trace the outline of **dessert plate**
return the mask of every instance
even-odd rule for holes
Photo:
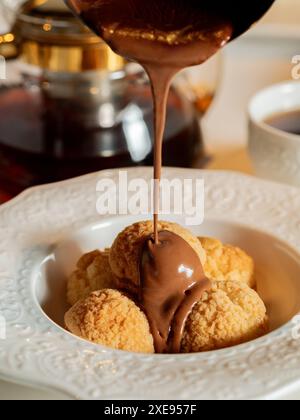
[[[233,173],[192,170],[165,169],[164,178],[190,179],[203,178],[205,182],[205,220],[203,224],[193,228],[195,234],[213,236],[242,247],[254,257],[257,268],[258,289],[268,308],[272,331],[265,337],[237,347],[208,353],[183,355],[143,355],[116,351],[75,338],[63,329],[63,314],[66,308],[65,297],[65,278],[72,270],[78,257],[84,252],[109,246],[118,232],[124,227],[142,217],[128,216],[100,217],[96,210],[96,185],[98,180],[109,178],[118,183],[119,171],[103,172],[56,184],[30,189],[0,208],[0,378],[59,391],[75,399],[233,399],[274,398],[300,385],[300,320],[296,316],[300,310],[300,195],[297,189]],[[146,168],[128,170],[128,179],[140,177],[150,182],[152,171]],[[173,216],[167,218],[184,224],[184,217]]]

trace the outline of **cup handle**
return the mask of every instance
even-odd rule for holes
[[[19,50],[16,42],[16,38],[14,34],[11,32],[9,32],[5,34],[0,34],[0,56],[4,57],[6,60],[15,59],[19,54]]]

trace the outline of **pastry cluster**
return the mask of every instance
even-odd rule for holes
[[[121,232],[109,250],[92,252],[83,256],[79,261],[76,269],[68,281],[67,296],[71,308],[65,315],[66,328],[77,336],[95,343],[121,350],[145,353],[155,353],[154,344],[148,320],[135,299],[140,284],[139,261],[143,244],[153,231],[153,223],[148,221],[134,224]],[[186,322],[181,345],[181,353],[209,351],[229,347],[246,342],[266,334],[268,330],[268,319],[265,305],[255,290],[254,262],[252,258],[239,248],[223,244],[218,240],[210,238],[197,238],[191,232],[176,224],[160,221],[158,229],[170,231],[183,238],[196,252],[207,276],[213,282],[210,290],[204,292],[199,302],[195,305]]]

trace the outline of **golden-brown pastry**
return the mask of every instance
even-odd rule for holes
[[[224,245],[219,240],[211,238],[199,238],[203,248],[206,252],[207,259],[204,268],[205,273],[208,278],[218,281],[225,280],[239,281],[246,284],[251,288],[255,288],[254,263],[253,259],[242,250],[240,248],[229,245]]]
[[[109,250],[104,251],[102,252],[97,250],[82,256],[78,262],[76,271],[70,276],[67,286],[67,297],[68,303],[72,306],[78,301],[87,297],[92,292],[107,288],[115,288],[115,281],[109,263]]]
[[[119,286],[128,290],[135,291],[139,284],[139,265],[141,249],[145,241],[153,232],[153,224],[151,220],[134,224],[128,227],[122,232],[118,236],[111,249],[110,256],[110,264],[113,274],[119,279]],[[198,255],[203,265],[206,260],[206,255],[198,239],[193,236],[191,232],[175,223],[165,222],[159,222],[159,231],[167,230],[180,236],[189,243]]]
[[[256,292],[241,282],[225,281],[218,282],[213,282],[212,288],[209,292],[205,292],[201,300],[197,303],[188,319],[186,324],[182,342],[182,350],[184,353],[209,351],[234,346],[255,339],[265,334],[268,329],[268,320],[265,305]]]
[[[75,335],[89,341],[116,349],[134,352],[149,353],[154,353],[154,348],[153,339],[150,333],[149,324],[143,312],[126,296],[115,290],[107,289],[90,294],[86,299],[80,301],[71,308],[65,315],[65,323],[68,330]]]

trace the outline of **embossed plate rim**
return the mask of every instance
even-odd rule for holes
[[[54,389],[80,399],[122,398],[129,399],[136,390],[136,398],[209,398],[223,399],[230,398],[270,398],[278,395],[288,388],[298,385],[300,376],[300,356],[294,365],[293,358],[300,349],[296,342],[290,340],[291,322],[268,336],[234,348],[196,355],[165,356],[161,357],[138,355],[110,350],[84,342],[66,334],[43,316],[34,303],[34,297],[27,276],[31,276],[38,244],[35,240],[36,230],[42,235],[49,234],[49,243],[57,241],[69,230],[77,229],[99,221],[94,206],[96,181],[101,177],[117,179],[118,169],[92,174],[76,179],[34,188],[25,192],[14,200],[0,207],[0,234],[3,239],[0,245],[0,313],[5,312],[12,318],[17,317],[16,325],[7,324],[10,330],[8,340],[0,342],[0,377],[10,378],[15,381]],[[230,172],[169,169],[164,170],[166,177],[204,177],[207,187],[207,210],[209,217],[236,223],[270,233],[279,238],[296,251],[300,252],[300,224],[291,217],[279,226],[278,221],[282,222],[283,213],[300,214],[300,195],[298,189]],[[262,360],[268,352],[269,363],[289,363],[289,369],[281,374],[279,382],[270,377]],[[150,168],[129,169],[129,177],[140,176],[150,180],[152,173]],[[12,268],[15,264],[16,250],[21,250],[26,263],[21,265],[16,273]],[[263,204],[253,219],[251,207],[254,201],[258,207],[263,196]],[[230,217],[224,217],[224,205],[231,209]],[[52,222],[53,235],[47,231],[47,225]],[[242,203],[235,203],[234,196],[238,193]],[[231,187],[221,191],[221,181]],[[216,205],[216,194],[221,194],[222,200]],[[145,378],[143,383],[138,381],[141,372]],[[166,387],[173,383],[173,388],[166,392]],[[295,372],[298,368],[296,377],[287,371]],[[257,360],[262,364],[255,368]],[[163,382],[154,388],[158,380]],[[28,252],[34,253],[27,258]]]

